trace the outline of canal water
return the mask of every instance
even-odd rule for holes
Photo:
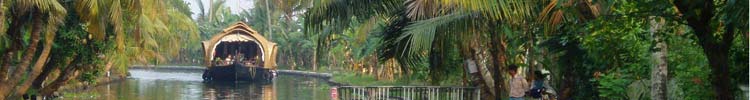
[[[65,99],[80,100],[84,99],[97,100],[188,100],[222,100],[226,99],[235,100],[330,100],[330,87],[326,82],[316,78],[284,75],[280,75],[270,83],[251,83],[221,82],[214,82],[210,83],[202,82],[201,76],[202,72],[190,71],[149,70],[147,69],[132,69],[128,72],[132,75],[123,81],[95,87],[80,92],[66,93],[61,99]]]

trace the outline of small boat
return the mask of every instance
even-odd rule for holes
[[[203,74],[202,78],[206,81],[235,81],[268,82],[275,77],[276,67],[276,57],[277,45],[267,39],[244,23],[238,22],[225,29],[221,32],[215,35],[208,40],[202,42],[204,53],[204,65],[207,67]]]

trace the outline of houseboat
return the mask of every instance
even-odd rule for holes
[[[213,36],[208,40],[202,42],[204,54],[204,64],[207,67],[202,76],[205,81],[246,81],[269,82],[275,77],[276,63],[277,45],[267,39],[244,23],[238,22],[225,29],[219,33]]]

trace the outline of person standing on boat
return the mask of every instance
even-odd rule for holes
[[[510,100],[524,100],[523,97],[525,96],[525,92],[529,89],[529,87],[528,83],[524,77],[517,75],[518,71],[518,66],[517,66],[513,64],[511,65],[509,65],[509,74],[511,75],[510,86],[510,92],[509,97],[510,95]]]

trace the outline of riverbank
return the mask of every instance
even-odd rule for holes
[[[382,86],[386,85],[391,86],[405,86],[403,85],[417,86],[432,85],[426,81],[428,80],[423,80],[412,78],[405,77],[401,78],[397,78],[392,80],[377,79],[375,76],[371,75],[345,71],[338,71],[322,70],[318,71],[300,70],[277,70],[278,75],[291,75],[309,77],[317,78],[328,82],[332,86],[347,86],[351,85],[356,86]],[[134,65],[128,68],[133,69],[142,69],[159,70],[182,71],[201,71],[205,70],[205,67],[199,66],[184,66],[162,65]],[[458,84],[442,84],[442,86],[455,86]]]
[[[341,84],[342,80],[331,80],[334,79],[343,79],[341,78],[333,78],[338,76],[330,73],[322,72],[303,71],[299,70],[277,70],[277,74],[282,75],[290,75],[307,77],[311,77],[320,79],[325,81],[332,86],[345,86],[350,84],[348,83],[342,83]],[[204,71],[206,67],[198,66],[184,66],[164,65],[134,65],[128,68],[133,69],[142,69],[157,70],[182,71]]]
[[[396,78],[392,80],[384,79],[377,79],[376,76],[372,75],[364,74],[353,72],[336,72],[332,78],[331,80],[338,82],[341,82],[342,84],[346,84],[354,86],[424,86],[431,85],[426,81],[428,80],[413,80],[410,78],[403,77],[399,78]]]
[[[96,81],[98,82],[92,83],[83,82],[79,82],[76,84],[72,84],[69,86],[61,88],[62,91],[65,92],[74,92],[89,89],[87,88],[95,87],[112,83],[121,81],[127,78],[125,77],[110,77],[106,78],[103,78]]]
[[[461,86],[460,84],[454,83],[438,83],[438,85],[432,84],[428,82],[429,81],[422,77],[411,76],[413,77],[396,76],[392,79],[378,79],[375,75],[367,74],[356,72],[349,71],[333,70],[329,70],[323,69],[316,71],[306,70],[298,70],[301,71],[320,73],[332,73],[332,77],[328,80],[342,84],[337,86]]]
[[[90,94],[81,94],[78,92],[89,90],[89,89],[101,86],[107,85],[113,83],[120,82],[126,79],[128,77],[124,75],[116,75],[112,76],[101,76],[103,77],[97,79],[97,81],[93,83],[85,82],[81,82],[77,81],[70,84],[67,84],[61,87],[59,91],[52,94],[56,97],[68,97],[77,96],[92,95]]]
[[[315,72],[307,71],[289,70],[277,70],[277,73],[280,75],[284,74],[287,75],[293,75],[307,77],[312,77],[320,79],[326,81],[329,85],[334,86],[345,86],[350,84],[341,83],[341,81],[336,81],[331,79],[335,76],[333,74],[329,73]]]
[[[393,86],[404,85],[428,85],[428,83],[424,81],[420,80],[398,79],[396,80],[379,80],[372,75],[361,74],[353,72],[339,71],[325,71],[325,70],[314,72],[316,71],[300,70],[277,70],[278,75],[291,75],[309,77],[317,78],[326,81],[329,85],[334,86],[347,86],[351,85],[358,86],[376,86],[389,85]],[[205,67],[199,66],[183,66],[161,65],[156,66],[152,65],[134,65],[128,68],[133,69],[144,69],[159,70],[196,71],[201,71],[205,70]]]
[[[128,68],[133,69],[145,69],[162,70],[180,71],[201,71],[201,72],[205,70],[206,68],[202,66],[187,66],[169,65],[133,65]]]

